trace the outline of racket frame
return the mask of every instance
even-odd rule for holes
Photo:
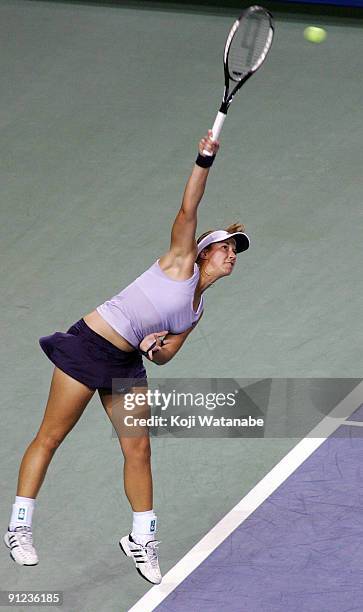
[[[262,65],[271,46],[274,34],[274,27],[272,14],[265,8],[257,5],[253,5],[244,10],[232,26],[229,32],[225,45],[223,58],[225,83],[222,102],[212,128],[212,137],[213,141],[217,140],[219,136],[230,105],[235,95],[242,86],[258,69]],[[266,42],[265,51],[261,55],[258,62],[254,64],[250,70],[239,80],[233,90],[229,93],[230,81],[237,82],[230,74],[228,68],[228,59],[232,41],[239,27],[241,21],[247,13],[262,9],[269,19],[270,25],[269,35]],[[212,157],[212,153],[204,149],[202,153]]]
[[[274,34],[273,18],[270,12],[266,9],[257,5],[254,5],[245,10],[234,23],[227,38],[224,51],[224,68],[225,84],[223,97],[223,101],[220,108],[220,112],[224,112],[226,114],[235,94],[242,86],[258,69],[262,65],[271,46]],[[237,82],[230,74],[228,70],[228,59],[231,47],[232,41],[237,31],[241,21],[247,12],[253,12],[253,10],[261,10],[261,8],[269,19],[270,25],[270,31],[265,46],[265,51],[260,56],[258,62],[254,64],[250,70],[239,80],[230,94],[229,93],[229,81]]]

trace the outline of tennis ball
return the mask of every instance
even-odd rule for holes
[[[326,30],[322,28],[313,26],[310,26],[304,29],[304,38],[310,42],[316,43],[320,43],[324,41],[326,39],[327,35]]]

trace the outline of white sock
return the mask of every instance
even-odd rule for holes
[[[131,535],[135,541],[142,544],[153,539],[156,533],[157,529],[157,517],[153,510],[141,512],[133,512],[133,522],[132,531]]]
[[[9,530],[12,531],[17,527],[23,525],[32,526],[32,517],[35,505],[35,499],[26,497],[16,496],[15,501],[12,507],[12,512],[9,524]]]

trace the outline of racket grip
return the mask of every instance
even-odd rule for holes
[[[222,129],[222,127],[226,117],[226,114],[221,112],[222,111],[218,111],[215,121],[212,128],[212,140],[214,141],[218,140],[220,134]],[[210,156],[214,155],[212,153],[205,149],[204,148],[203,153],[205,155]]]

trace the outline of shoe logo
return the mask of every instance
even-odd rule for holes
[[[25,516],[25,508],[20,508],[18,514],[18,520],[24,520]]]
[[[156,531],[155,530],[155,526],[156,522],[154,518],[152,521],[151,519],[150,530],[152,532]]]

